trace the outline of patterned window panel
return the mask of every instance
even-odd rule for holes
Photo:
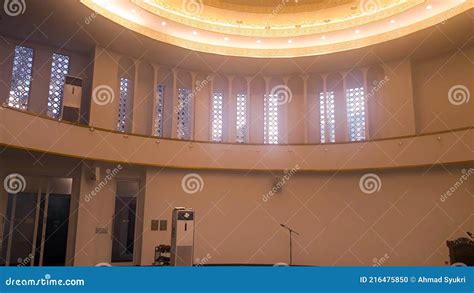
[[[10,90],[7,105],[11,107],[23,110],[27,110],[32,80],[33,56],[33,49],[31,48],[20,46],[16,46],[15,48],[12,72],[12,76]]]
[[[69,73],[70,56],[60,55],[62,54],[53,53],[52,61],[50,82],[48,100],[48,111],[47,113],[49,117],[57,119],[61,117],[62,100],[64,91],[65,76]]]
[[[360,141],[366,139],[366,117],[365,106],[364,87],[357,87],[355,88],[346,89],[347,110],[350,141]]]

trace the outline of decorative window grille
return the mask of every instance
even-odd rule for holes
[[[48,100],[48,116],[56,119],[60,117],[61,113],[62,101],[64,89],[65,75],[67,75],[69,71],[69,65],[70,57],[61,54],[53,53],[52,61],[50,82]]]
[[[127,131],[126,130],[127,124],[128,112],[127,114],[128,107],[127,107],[130,94],[130,89],[131,83],[129,79],[122,77],[120,79],[120,89],[119,87],[120,95],[119,106],[118,117],[117,130],[123,132]]]
[[[157,85],[157,93],[155,97],[154,106],[153,127],[153,135],[154,135],[158,137],[162,137],[163,135],[163,122],[164,100],[165,86],[163,85]]]
[[[366,119],[364,89],[363,87],[355,87],[357,88],[346,89],[347,108],[348,122],[349,133],[350,137],[350,141],[358,141],[365,140],[366,136]]]
[[[8,101],[8,106],[23,110],[26,110],[28,107],[28,103],[32,78],[33,56],[33,49],[31,48],[20,46],[18,44],[15,48],[12,72],[11,84]]]
[[[211,131],[212,141],[221,142],[223,138],[223,94],[221,93],[215,93],[213,94],[212,105],[212,116],[211,127],[212,127]]]
[[[335,140],[335,105],[334,92],[333,91],[329,92],[320,92],[320,131],[320,139],[321,143],[329,142],[334,144]]]
[[[177,135],[178,139],[190,140],[190,131],[190,127],[191,117],[190,117],[192,105],[192,94],[191,90],[185,89],[178,89],[178,106],[177,121],[178,125],[177,126]]]
[[[236,142],[241,143],[247,143],[247,134],[248,130],[247,123],[247,96],[243,94],[238,94],[237,96],[237,100],[236,123]]]
[[[278,144],[278,99],[277,95],[265,95],[264,98],[264,144]]]

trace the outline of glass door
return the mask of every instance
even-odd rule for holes
[[[112,262],[119,263],[129,263],[133,264],[134,258],[135,230],[136,210],[137,198],[139,190],[139,183],[136,181],[129,181],[123,180],[117,182],[114,217],[113,221],[112,246]]]
[[[40,178],[24,177],[26,183],[25,188],[22,192],[7,194],[7,206],[4,223],[2,250],[2,264],[8,266],[31,266],[34,258],[34,254],[37,232],[38,218],[39,214],[37,209],[42,187],[44,191],[44,183]]]
[[[30,265],[30,261],[32,258],[32,252],[34,248],[35,225],[36,211],[36,206],[37,194],[22,192],[14,195],[10,194],[8,196],[8,205],[13,208],[6,214],[9,214],[10,218],[8,222],[8,227],[4,231],[8,233],[4,239],[6,246],[5,265],[9,266]]]
[[[25,191],[14,194],[8,194],[6,213],[5,215],[1,259],[1,265],[16,266],[65,265],[70,198],[72,183],[72,178],[37,178],[29,177],[25,178],[26,186]]]
[[[72,178],[56,178],[53,180],[48,180],[48,192],[46,195],[44,217],[41,233],[41,240],[37,241],[37,243],[40,248],[40,255],[39,264],[45,266],[64,266],[66,262],[66,255],[68,232],[70,205],[70,198],[72,183]]]

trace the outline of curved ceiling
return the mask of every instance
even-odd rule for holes
[[[364,24],[405,11],[424,2],[424,0],[365,0],[364,5],[356,5],[353,0],[342,0],[333,2],[325,1],[311,1],[319,3],[302,5],[295,5],[294,0],[269,1],[266,6],[248,5],[235,5],[218,7],[206,6],[204,0],[132,0],[136,5],[153,14],[193,28],[234,35],[243,36],[276,37],[292,37],[308,35],[319,33],[325,33]],[[368,3],[372,1],[381,1],[376,4]],[[273,2],[273,6],[268,5]]]
[[[80,0],[83,4],[109,19],[131,30],[157,40],[189,49],[204,52],[230,56],[287,58],[292,57],[319,55],[353,49],[376,44],[403,36],[444,21],[473,7],[472,1],[458,0],[443,1],[439,0],[270,0],[134,0],[127,1],[113,0]]]
[[[343,4],[349,4],[355,1],[353,0],[295,0],[251,0],[201,0],[204,5],[230,10],[246,12],[265,13],[271,13],[279,4],[285,5],[285,9],[279,12],[284,13],[310,11],[339,6]]]

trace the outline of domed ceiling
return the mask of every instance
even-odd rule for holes
[[[263,0],[80,0],[83,4],[109,19],[129,29],[160,41],[198,51],[233,56],[281,58],[318,55],[364,47],[403,36],[444,21],[473,7],[473,1],[453,0]]]

